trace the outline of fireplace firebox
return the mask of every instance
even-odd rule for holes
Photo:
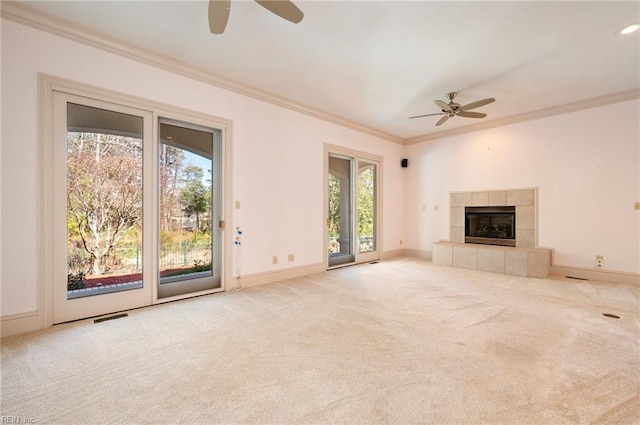
[[[465,207],[465,243],[485,244],[507,246],[516,246],[516,213],[515,206],[487,206],[483,207]]]

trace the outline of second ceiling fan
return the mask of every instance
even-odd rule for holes
[[[229,17],[231,0],[210,0],[208,13],[209,25],[210,31],[215,34],[222,34],[226,27]],[[258,4],[280,17],[294,23],[299,23],[302,19],[304,15],[302,11],[290,0],[255,0]]]
[[[441,119],[437,121],[436,126],[441,125],[449,119],[455,116],[459,116],[469,118],[483,118],[487,116],[487,114],[476,112],[469,112],[469,110],[477,108],[486,105],[495,101],[495,98],[488,98],[463,105],[457,103],[453,101],[457,94],[457,92],[449,92],[446,96],[450,103],[446,103],[441,100],[435,100],[436,105],[442,109],[440,113],[427,114],[409,117],[410,119],[424,117],[440,115],[444,115]]]

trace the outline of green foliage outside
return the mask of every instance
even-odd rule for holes
[[[85,275],[102,275],[116,272],[125,273],[141,270],[142,218],[142,140],[134,138],[107,134],[69,132],[67,138],[67,222],[68,244],[68,284],[70,288],[81,289]],[[194,155],[176,147],[161,144],[159,162],[160,200],[160,256],[170,256],[178,249],[177,258],[187,258],[182,247],[209,245],[207,249],[198,248],[201,253],[195,268],[201,268],[208,263],[211,269],[211,180],[205,180],[203,168],[189,163],[188,156]],[[170,264],[161,258],[161,264]],[[194,257],[191,251],[188,258]]]
[[[358,206],[357,226],[358,234],[361,240],[368,238],[373,238],[374,232],[376,207],[375,200],[376,196],[375,189],[375,172],[373,168],[367,168],[359,174],[357,182],[358,186],[358,198],[357,202]],[[341,183],[339,179],[329,173],[328,184],[328,234],[330,238],[336,238],[340,236],[341,202],[340,198],[341,192]]]
[[[201,222],[201,216],[210,210],[211,198],[211,192],[210,187],[205,187],[203,182],[204,174],[201,167],[193,166],[187,166],[184,170],[183,186],[180,195],[180,199],[182,206],[182,210],[188,218],[195,216],[196,220],[196,230],[202,229]]]
[[[372,237],[374,233],[375,209],[375,174],[372,168],[368,168],[359,174],[358,181],[358,233],[361,237],[365,236]]]
[[[330,237],[337,237],[340,232],[340,180],[329,173],[328,186],[329,184],[328,217],[328,232]]]
[[[67,139],[67,228],[70,248],[82,248],[87,254],[85,264],[76,264],[76,269],[70,273],[84,272],[97,275],[104,274],[118,261],[111,256],[114,247],[132,242],[137,243],[134,239],[139,235],[142,217],[142,141],[135,138],[94,133],[79,133],[69,132]]]

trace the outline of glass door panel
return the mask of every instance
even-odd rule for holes
[[[143,117],[71,103],[67,103],[66,159],[67,173],[67,298],[71,299],[133,289],[142,288],[143,152]]]
[[[221,171],[219,131],[164,119],[160,121],[159,166],[159,275],[158,298],[163,298],[212,289],[221,288],[221,231],[219,223],[221,215],[220,188]]]
[[[330,155],[329,159],[328,180],[328,221],[329,257],[328,262],[330,267],[352,262],[355,260],[353,246],[353,200],[352,177],[353,159]]]
[[[358,212],[357,216],[358,242],[358,253],[363,254],[377,251],[376,242],[377,210],[376,182],[377,176],[377,164],[361,160],[358,163],[358,200],[357,204]]]

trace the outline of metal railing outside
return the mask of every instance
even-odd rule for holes
[[[360,253],[371,252],[375,250],[375,241],[373,235],[369,236],[360,236],[358,239],[359,251]],[[340,251],[339,236],[329,236],[328,245],[328,249],[330,254],[339,253]]]
[[[160,270],[192,266],[196,263],[201,264],[210,264],[212,259],[212,248],[209,242],[193,242],[185,241],[180,243],[166,244],[161,245],[159,262]],[[142,271],[142,247],[136,245],[113,248],[108,257],[102,260],[106,273],[138,272]],[[92,270],[93,258],[87,251],[81,248],[73,248],[68,250],[68,271],[73,272],[81,271],[88,274]]]

